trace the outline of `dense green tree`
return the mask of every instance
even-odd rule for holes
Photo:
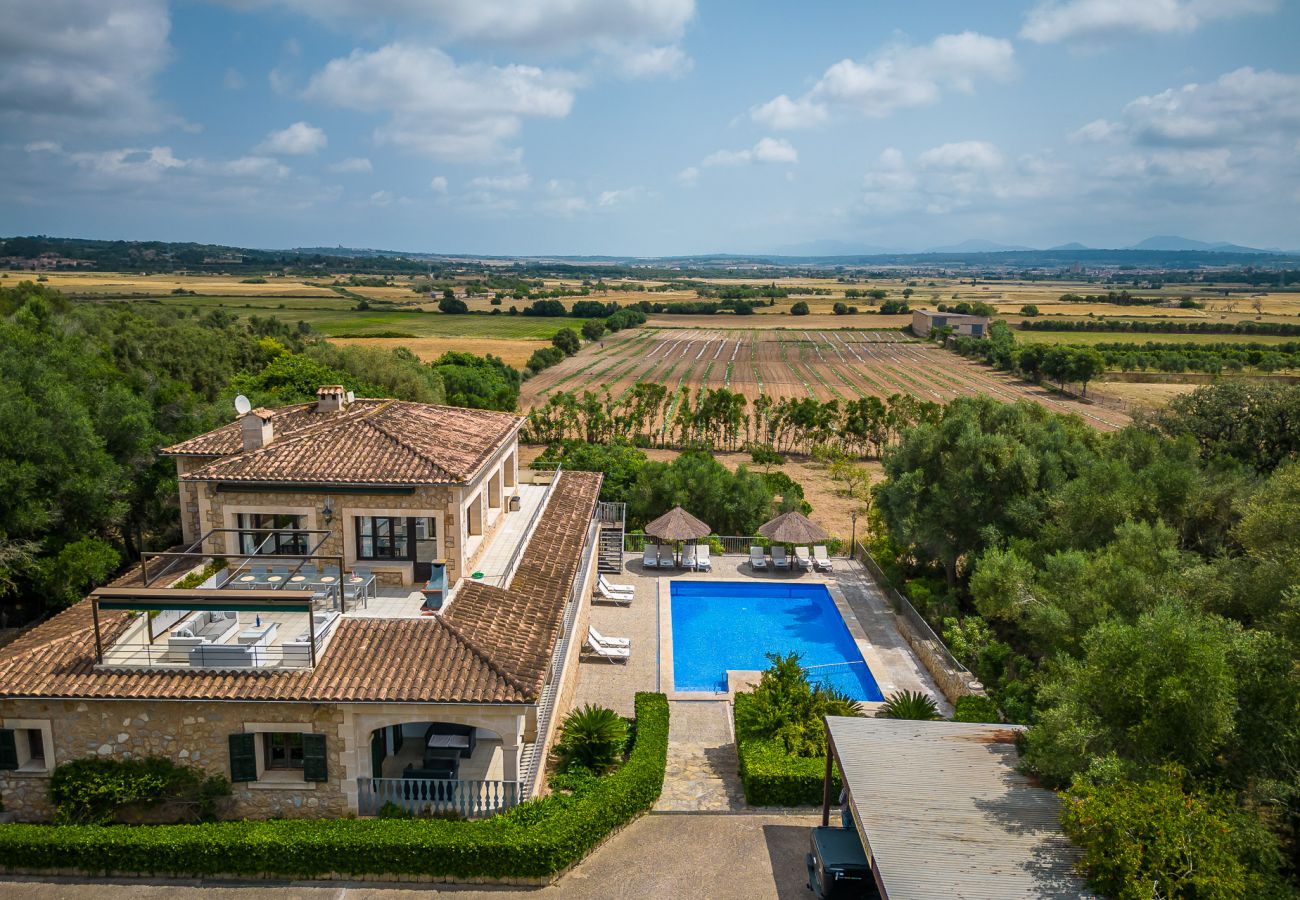
[[[760,477],[742,465],[734,473],[706,452],[683,452],[671,462],[651,462],[642,468],[629,495],[629,517],[634,526],[641,526],[676,505],[680,505],[708,524],[716,534],[754,534],[758,526],[771,517],[773,510],[773,494]]]
[[[602,320],[596,319],[592,319],[583,323],[581,331],[583,338],[589,341],[597,341],[605,334],[606,328],[605,324]]]
[[[577,353],[581,348],[581,340],[577,333],[571,328],[566,327],[559,330],[552,338],[552,345],[564,352],[566,356],[571,356]]]
[[[465,301],[457,298],[452,294],[450,297],[445,294],[451,294],[451,291],[446,291],[443,298],[439,300],[438,307],[441,312],[447,314],[465,314],[469,312],[469,308]]]
[[[1195,441],[1204,459],[1231,459],[1264,472],[1271,471],[1284,461],[1300,459],[1300,389],[1294,386],[1253,385],[1236,382],[1227,382],[1201,388],[1176,398],[1155,417],[1156,426],[1168,435],[1190,435]]]
[[[904,443],[885,452],[884,467],[889,479],[878,488],[877,500],[896,542],[942,564],[950,587],[957,585],[959,561],[1004,538],[1034,532],[1045,514],[1047,494],[1073,477],[1093,458],[1098,436],[1079,420],[1056,416],[1037,406],[1027,404],[1005,405],[987,397],[959,398],[945,407],[938,422],[920,424],[907,433]]]
[[[810,311],[809,307],[806,301],[796,301],[791,307],[790,312],[791,315],[798,316],[808,315]]]
[[[450,351],[431,364],[436,374],[443,380],[448,404],[465,407],[509,411],[514,410],[517,405],[521,380],[520,373],[498,357],[491,355],[482,357],[467,353]]]

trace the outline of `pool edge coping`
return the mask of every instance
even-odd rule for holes
[[[660,689],[670,701],[697,701],[732,702],[736,692],[675,691],[675,686],[671,615],[671,577],[659,576],[656,580],[658,596],[659,654]],[[821,573],[814,573],[813,578],[799,583],[822,585],[827,591],[882,697],[886,697],[890,694],[880,682],[868,656],[869,648],[873,657],[877,656],[872,643],[838,584]],[[884,704],[884,699],[877,701],[857,701],[870,713]],[[726,584],[734,579],[705,579]],[[750,670],[725,670],[729,672]]]

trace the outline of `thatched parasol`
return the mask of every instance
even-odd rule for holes
[[[827,532],[799,512],[789,511],[758,527],[759,534],[776,543],[793,544],[810,544],[827,540]]]
[[[665,541],[684,541],[707,536],[711,531],[710,526],[685,511],[678,505],[667,513],[648,524],[644,531],[649,535]]]

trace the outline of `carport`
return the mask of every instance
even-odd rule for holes
[[[1021,726],[865,718],[827,717],[829,749],[824,792],[823,825],[829,824],[835,799],[831,786],[832,759],[840,767],[853,819],[881,895],[888,900],[946,900],[965,897],[993,900],[1095,897],[1073,869],[1082,852],[1068,841],[1059,827],[1059,798],[1018,772],[1015,742]]]

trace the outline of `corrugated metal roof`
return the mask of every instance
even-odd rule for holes
[[[832,717],[828,721],[855,814],[888,900],[1012,900],[1016,898],[1095,898],[1072,868],[1082,853],[1060,832],[1058,798],[1015,770],[1019,758],[1014,744],[1019,726]]]

